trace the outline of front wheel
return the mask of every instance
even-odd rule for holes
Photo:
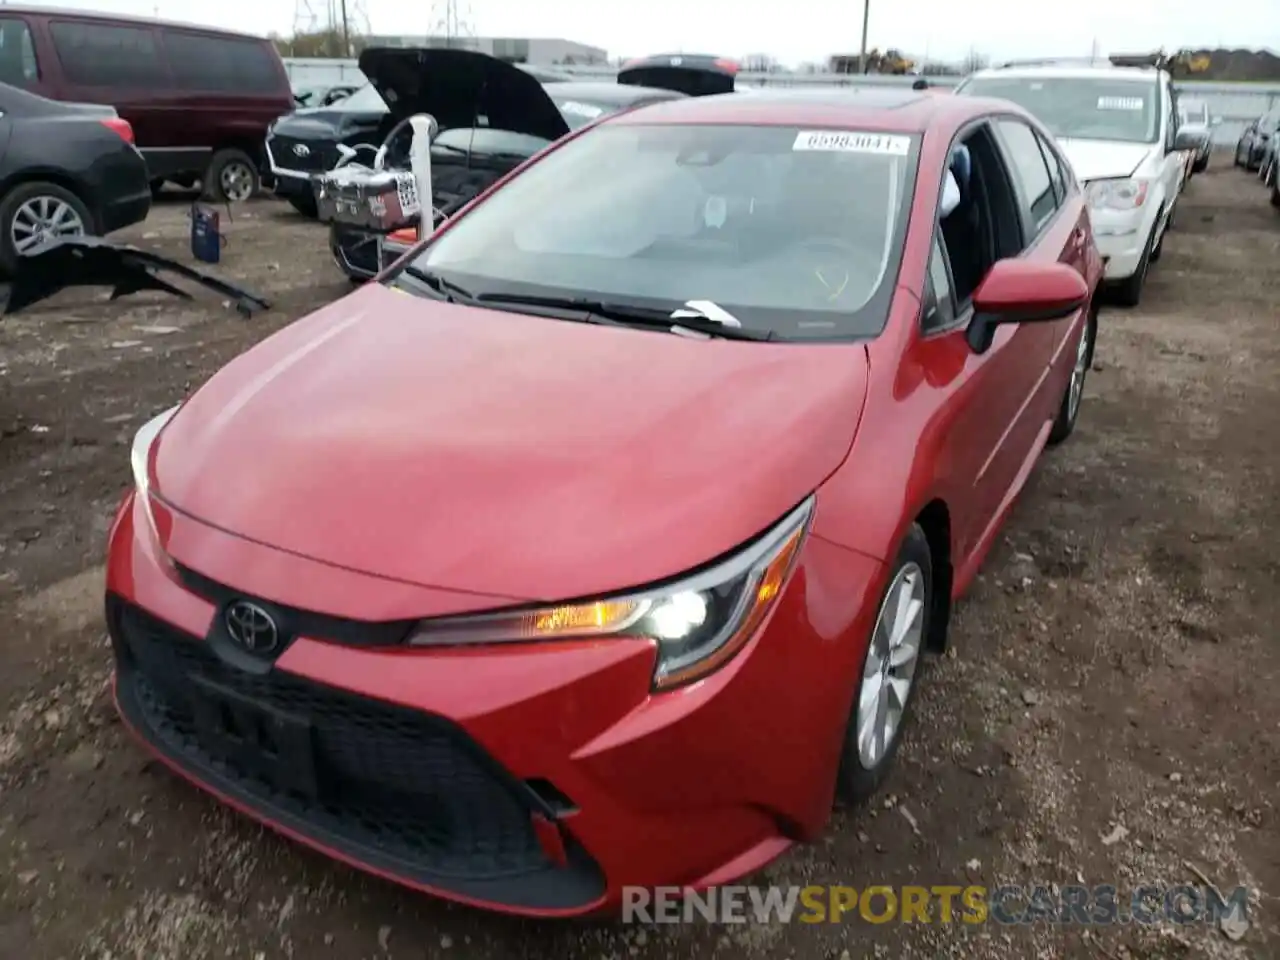
[[[1096,338],[1096,310],[1091,309],[1076,346],[1073,366],[1070,378],[1048,438],[1048,443],[1053,446],[1064,442],[1074,431],[1080,410],[1086,377],[1091,364]]]
[[[931,553],[927,538],[919,525],[912,525],[893,564],[892,573],[882,597],[859,676],[858,687],[845,736],[839,776],[840,793],[848,802],[861,803],[876,792],[889,770],[898,747],[921,672],[933,598],[933,577]]]

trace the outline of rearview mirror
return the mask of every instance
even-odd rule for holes
[[[1195,151],[1199,149],[1202,141],[1202,136],[1190,130],[1179,130],[1174,137],[1173,152],[1191,151]]]
[[[1074,269],[1062,263],[1038,263],[1010,257],[995,263],[974,294],[974,315],[967,331],[968,344],[976,353],[983,353],[990,348],[997,325],[1013,323],[1050,322],[1071,316],[1088,303],[1090,291],[1083,277]]]

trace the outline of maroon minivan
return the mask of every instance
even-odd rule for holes
[[[52,8],[0,5],[0,81],[56,100],[110,105],[131,124],[155,189],[167,181],[190,187],[200,180],[207,194],[218,200],[244,201],[258,191],[264,141],[269,124],[294,106],[288,77],[276,48],[265,38],[184,24]]]

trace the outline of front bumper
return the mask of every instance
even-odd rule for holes
[[[1141,217],[1110,211],[1093,210],[1091,214],[1094,226],[1095,241],[1106,265],[1104,275],[1105,281],[1120,281],[1131,277],[1138,271],[1150,232],[1155,223],[1152,215],[1145,212]]]
[[[829,816],[842,738],[874,610],[884,566],[810,535],[791,582],[762,628],[735,659],[699,683],[666,694],[650,694],[653,654],[648,642],[614,640],[429,650],[396,646],[385,623],[441,612],[442,592],[389,582],[277,553],[159,508],[167,552],[162,552],[145,513],[130,494],[111,532],[107,580],[109,622],[115,651],[117,703],[127,725],[167,766],[242,812],[337,859],[408,886],[461,902],[525,915],[573,915],[616,909],[625,885],[707,887],[757,870],[796,841],[815,837]],[[247,595],[293,619],[296,635],[273,662],[250,663],[230,648],[219,628],[227,599]],[[182,565],[197,556],[199,575]]]

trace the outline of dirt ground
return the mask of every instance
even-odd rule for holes
[[[844,923],[625,927],[618,923],[518,921],[445,905],[335,865],[232,815],[158,768],[123,734],[107,698],[109,659],[101,618],[101,555],[110,513],[129,480],[129,437],[148,416],[176,402],[239,350],[347,289],[326,255],[323,230],[270,201],[250,205],[232,221],[221,271],[275,298],[278,309],[247,322],[204,293],[191,303],[143,296],[108,306],[97,293],[62,294],[56,305],[0,322],[0,959],[9,960],[119,960],[460,958],[530,960],[726,957],[851,960],[863,957],[1087,958],[1280,957],[1280,696],[1280,574],[1275,547],[1280,531],[1280,218],[1255,180],[1220,160],[1190,185],[1141,309],[1105,311],[1079,429],[1070,442],[1043,459],[973,592],[956,613],[953,654],[936,664],[896,771],[875,808],[836,814],[823,842],[792,852],[754,882],[852,884],[1116,884],[1124,895],[1141,883],[1244,885],[1255,891],[1250,926],[1237,943],[1216,926],[1076,928]],[[185,206],[161,205],[129,239],[175,252],[185,243]]]

